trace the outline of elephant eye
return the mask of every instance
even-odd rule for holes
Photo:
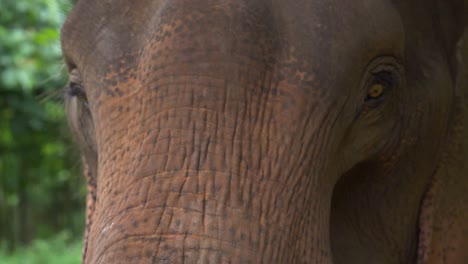
[[[70,81],[67,88],[67,94],[71,97],[77,97],[80,99],[87,100],[86,95],[81,84]]]
[[[387,92],[397,85],[397,81],[394,75],[391,71],[384,70],[372,74],[372,79],[369,87],[367,93],[366,101],[372,101],[376,100],[381,99],[385,96],[386,92]]]
[[[76,70],[73,70],[70,74],[70,79],[68,84],[66,88],[66,94],[68,99],[75,98],[77,99],[87,107],[88,105],[88,100],[86,95],[85,90],[81,83],[81,80],[79,74]]]
[[[377,84],[373,84],[368,91],[367,96],[368,99],[376,99],[380,97],[384,94],[385,90],[385,89],[384,85],[376,83]]]

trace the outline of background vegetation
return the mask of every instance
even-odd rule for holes
[[[71,5],[71,0],[0,0],[0,263],[80,263],[80,242],[84,221],[84,201],[85,189],[80,172],[80,158],[67,129],[63,107],[62,90],[67,80],[65,67],[62,61],[59,40],[59,30]]]

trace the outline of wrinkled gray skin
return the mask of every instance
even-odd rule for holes
[[[70,126],[81,148],[89,187],[84,263],[374,263],[468,264],[468,111],[468,63],[467,2],[460,0],[339,0],[137,0],[79,0],[62,29],[62,45],[71,78],[66,102]]]

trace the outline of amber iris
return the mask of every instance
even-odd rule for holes
[[[373,84],[368,91],[367,95],[368,97],[369,98],[374,99],[378,98],[383,95],[385,88],[383,84],[375,83],[377,84]]]

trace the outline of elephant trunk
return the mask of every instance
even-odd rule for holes
[[[97,197],[85,263],[297,263],[310,260],[315,263],[331,263],[329,245],[329,216],[330,200],[325,193],[332,193],[318,175],[323,174],[323,167],[314,164],[296,139],[283,132],[288,130],[273,122],[269,123],[271,130],[265,130],[259,125],[262,121],[245,118],[245,108],[238,108],[233,118],[208,104],[203,107],[192,105],[188,107],[179,106],[153,112],[147,107],[145,121],[138,127],[133,127],[132,136],[128,130],[114,128],[116,133],[106,139],[108,144],[117,148],[100,150],[101,156],[99,171]],[[144,129],[145,123],[155,124],[153,129]],[[141,108],[133,111],[144,112],[146,105],[142,104]]]
[[[275,31],[276,19],[264,4],[250,7],[251,1],[229,1],[225,6],[215,1],[205,6],[210,12],[195,13],[202,5],[187,9],[173,1],[163,10],[154,31],[147,32],[148,40],[136,55],[130,55],[120,64],[112,66],[102,83],[104,87],[95,110],[96,138],[99,154],[96,204],[85,259],[87,263],[331,263],[328,221],[334,177],[330,172],[331,141],[336,112],[326,110],[335,103],[323,97],[318,79],[313,74],[302,71],[293,48],[282,42],[279,33]]]

